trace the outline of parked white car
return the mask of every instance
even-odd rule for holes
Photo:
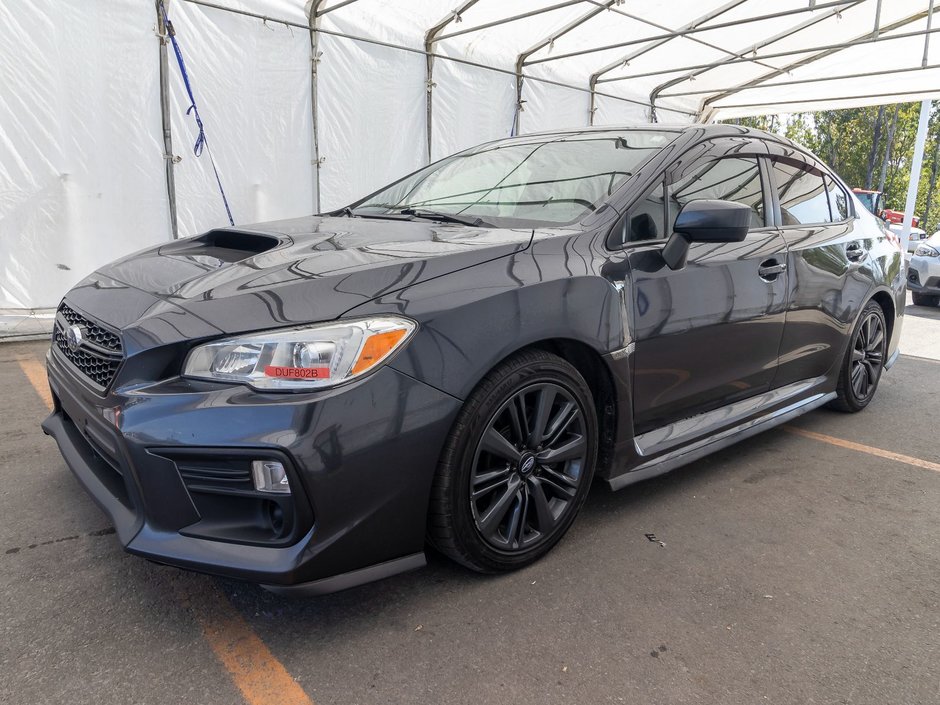
[[[914,304],[921,306],[940,306],[940,230],[933,235],[925,240],[919,241],[910,262],[907,285],[912,294]]]
[[[917,227],[912,227],[907,245],[907,251],[913,253],[917,248],[922,240],[927,239],[927,234],[925,230]],[[902,236],[902,224],[890,224],[888,229],[892,232],[900,239]]]

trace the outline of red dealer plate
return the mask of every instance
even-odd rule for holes
[[[331,376],[329,367],[317,367],[303,368],[280,366],[266,366],[264,370],[266,376],[285,379],[327,379]]]

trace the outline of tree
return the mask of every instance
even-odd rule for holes
[[[882,161],[878,191],[884,192],[888,166],[890,161],[899,114],[900,105],[895,105],[892,121],[888,133],[886,142],[885,155]]]
[[[904,210],[919,114],[919,103],[902,104],[783,115],[766,115],[735,119],[731,122],[781,134],[811,150],[831,167],[852,187],[874,188],[884,193],[885,208]],[[915,214],[922,216],[922,227],[934,230],[940,222],[940,103],[933,108]]]
[[[873,181],[874,170],[881,139],[882,125],[884,120],[885,106],[879,106],[873,129],[873,140],[871,148],[869,151],[868,166],[866,174],[865,185],[865,190],[871,190]]]

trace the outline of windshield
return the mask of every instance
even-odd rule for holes
[[[561,225],[577,222],[596,209],[653,154],[677,137],[677,133],[649,130],[613,131],[574,133],[510,140],[484,145],[441,160],[368,197],[351,207],[353,214],[361,216],[402,213],[409,215],[433,213],[503,225]]]
[[[878,194],[870,192],[855,192],[855,194],[867,210],[868,210],[872,213],[877,213],[876,204],[876,197]]]

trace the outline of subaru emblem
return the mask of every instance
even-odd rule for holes
[[[76,352],[81,345],[83,337],[79,326],[70,326],[66,333],[66,339],[68,347],[72,352]]]

